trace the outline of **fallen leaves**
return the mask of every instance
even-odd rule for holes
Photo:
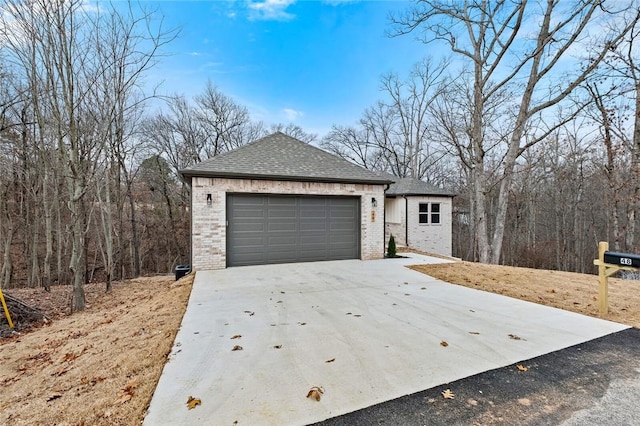
[[[508,334],[508,337],[513,340],[526,340],[514,334]]]
[[[255,314],[255,312],[246,310],[243,312],[249,314],[249,316],[254,316]]]
[[[446,391],[441,392],[442,395],[444,399],[453,399],[455,398],[455,394],[449,389],[444,390]]]
[[[440,344],[442,347],[447,347],[449,345],[448,342],[444,341],[441,341]]]
[[[243,347],[239,345],[235,345],[234,347],[233,345],[232,351],[239,351],[243,350]]]
[[[202,404],[202,403],[201,399],[192,397],[193,396],[189,396],[186,404],[189,410],[193,409],[197,406]]]
[[[306,397],[309,398],[315,399],[316,401],[320,401],[321,397],[324,393],[324,389],[322,387],[318,386],[312,386],[308,393]]]
[[[238,339],[242,337],[241,335],[237,334],[235,336],[234,334],[231,338],[231,340]]]
[[[281,343],[280,345],[274,345],[273,348],[276,349],[281,349],[282,347]]]
[[[516,366],[518,370],[525,372],[528,371],[528,367],[522,366],[524,365],[517,364]]]
[[[331,358],[333,359],[326,360],[325,363],[331,363],[335,361],[335,358]]]
[[[480,332],[472,331],[467,332],[472,335],[480,335]]]
[[[135,394],[134,390],[139,384],[139,379],[133,379],[126,384],[124,389],[118,393],[118,397],[114,403],[114,405],[120,405],[132,399]]]

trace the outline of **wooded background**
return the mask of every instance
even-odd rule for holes
[[[640,204],[640,120],[639,1],[415,1],[403,15],[392,16],[388,34],[395,37],[417,36],[416,48],[425,50],[425,57],[409,75],[388,74],[380,77],[380,102],[364,108],[358,123],[336,123],[326,135],[309,134],[294,124],[267,124],[253,120],[246,109],[209,82],[195,98],[163,93],[145,83],[145,77],[164,56],[180,29],[163,27],[161,12],[136,3],[115,7],[105,2],[96,10],[77,0],[1,0],[0,17],[0,287],[73,285],[73,310],[84,309],[83,283],[104,279],[108,291],[112,280],[164,272],[189,261],[189,189],[177,173],[180,169],[280,130],[372,170],[421,179],[460,194],[454,200],[454,256],[485,262],[592,273],[598,240],[608,240],[614,250],[639,252],[636,218]],[[446,50],[447,54],[434,60],[427,53]]]

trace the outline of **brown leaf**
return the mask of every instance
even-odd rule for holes
[[[64,357],[63,358],[63,362],[67,362],[75,360],[79,355],[76,354],[72,352],[70,353],[66,353]]]
[[[324,390],[322,387],[318,386],[313,386],[309,391],[306,397],[315,399],[316,401],[320,401],[322,393],[323,394],[324,394]]]
[[[528,367],[526,367],[522,365],[519,364],[515,366],[519,369],[517,370],[524,371],[522,372],[528,371]]]
[[[446,347],[449,345],[448,342],[444,341],[441,341],[440,344],[441,346]]]
[[[243,347],[239,345],[235,345],[232,349],[232,351],[238,351],[243,350]]]
[[[281,349],[282,347],[282,345],[275,345],[274,348],[277,349]]]
[[[46,401],[48,402],[61,398],[63,395],[60,393],[55,393],[48,397]]]
[[[119,394],[119,398],[113,403],[116,404],[122,404],[130,400],[134,396],[132,395],[134,394],[125,392]]]
[[[509,334],[508,336],[510,339],[517,340],[526,340],[514,334]]]
[[[197,406],[202,404],[201,400],[200,399],[189,396],[186,404],[189,410],[193,409]]]
[[[69,370],[70,369],[63,367],[65,366],[61,366],[57,371],[51,374],[51,376],[61,376],[68,372]]]
[[[455,398],[455,394],[449,389],[444,390],[446,391],[441,392],[443,398],[448,399],[453,399]]]
[[[242,337],[241,335],[237,334],[231,337],[232,341],[234,339],[238,339]]]
[[[330,359],[324,362],[328,363],[331,363],[335,361],[335,358],[331,358],[333,359]]]
[[[140,380],[136,378],[131,380],[126,384],[124,389],[126,392],[130,392],[134,389],[140,384]]]

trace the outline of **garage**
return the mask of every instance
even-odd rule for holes
[[[385,191],[393,181],[387,177],[366,169],[291,136],[278,132],[180,170],[180,174],[191,190],[190,210],[191,222],[191,270],[209,270],[252,265],[356,259],[366,260],[379,259],[384,256],[384,205]]]
[[[264,264],[352,259],[360,258],[360,226],[359,197],[282,195],[268,194],[228,194],[226,199],[228,224],[227,231],[227,266],[239,266]]]

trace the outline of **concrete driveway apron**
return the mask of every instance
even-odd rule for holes
[[[627,328],[622,325],[477,290],[445,283],[404,267],[409,264],[443,262],[439,259],[411,254],[411,258],[370,261],[352,260],[233,268],[197,273],[189,303],[168,362],[165,366],[145,420],[145,425],[300,425],[312,423],[580,343]],[[305,396],[314,385],[324,389],[320,402]],[[190,396],[200,399],[202,404],[189,411],[186,404]],[[237,344],[242,350],[232,350]]]

